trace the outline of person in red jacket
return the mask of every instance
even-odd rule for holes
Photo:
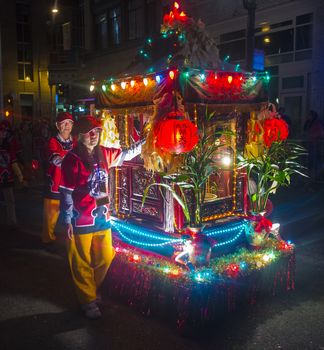
[[[46,249],[53,251],[53,244],[56,238],[54,233],[56,224],[60,213],[60,199],[59,186],[61,178],[61,165],[63,160],[66,155],[73,147],[73,140],[71,136],[71,132],[73,127],[73,120],[72,115],[66,112],[57,114],[56,125],[58,131],[57,135],[49,140],[47,148],[49,164],[46,175],[46,181],[44,197],[43,222],[43,227],[41,237],[41,239]]]
[[[62,165],[62,174],[60,189],[62,193],[61,208],[66,227],[68,258],[73,280],[78,298],[86,317],[93,319],[99,318],[101,314],[97,304],[97,291],[103,281],[115,254],[112,244],[111,228],[109,217],[109,205],[110,201],[108,184],[109,168],[121,165],[124,160],[129,160],[140,154],[142,141],[133,145],[131,149],[122,151],[121,149],[102,147],[99,143],[101,124],[92,115],[80,119],[76,125],[78,136],[78,144],[64,159]]]

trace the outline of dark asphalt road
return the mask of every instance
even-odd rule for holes
[[[129,349],[154,350],[177,349],[181,350],[210,349],[324,349],[324,186],[311,191],[300,185],[287,189],[282,189],[275,199],[276,206],[272,218],[281,222],[283,236],[297,244],[297,258],[296,291],[282,296],[263,298],[251,311],[238,314],[230,320],[224,320],[224,325],[216,327],[202,337],[184,338],[178,335],[174,326],[155,319],[144,317],[134,310],[113,300],[106,300],[104,304],[103,317],[100,321],[87,321],[80,312],[74,294],[63,245],[58,254],[50,254],[41,249],[38,237],[41,225],[41,192],[36,187],[27,192],[17,191],[18,213],[22,228],[17,232],[7,232],[4,226],[0,226],[1,234],[0,261],[0,350],[31,349],[53,349],[57,350],[96,349],[118,350]],[[0,213],[0,222],[3,222],[3,213]]]

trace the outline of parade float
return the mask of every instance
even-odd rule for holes
[[[266,72],[256,73],[242,71],[239,67],[220,61],[215,43],[205,30],[202,22],[192,20],[175,1],[172,10],[164,17],[160,38],[149,38],[126,73],[117,77],[91,81],[90,91],[96,99],[96,108],[103,123],[102,144],[109,147],[130,147],[144,136],[146,140],[141,156],[111,170],[109,180],[113,233],[116,251],[116,257],[108,273],[107,293],[118,296],[145,314],[161,315],[174,320],[181,330],[189,325],[200,326],[223,318],[226,313],[255,302],[258,292],[274,293],[294,289],[294,246],[281,238],[278,223],[272,223],[269,217],[269,197],[281,186],[289,185],[291,175],[301,170],[296,160],[303,150],[287,141],[288,129],[286,124],[268,103],[267,88],[270,77]]]

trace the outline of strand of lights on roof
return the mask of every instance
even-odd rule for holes
[[[256,75],[241,72],[209,71],[200,71],[194,68],[190,71],[187,69],[180,72],[181,76],[185,79],[194,78],[199,79],[201,83],[216,87],[220,87],[226,89],[235,88],[235,87],[239,88],[242,84],[247,83],[254,84],[258,81],[258,77],[263,79],[269,83],[270,77],[268,72]],[[171,70],[145,76],[128,78],[129,79],[117,80],[110,80],[110,83],[106,82],[101,84],[101,88],[104,93],[110,90],[113,92],[119,89],[124,90],[132,89],[137,85],[141,86],[145,88],[153,84],[160,84],[165,79],[174,80],[179,72],[175,69],[171,69]],[[89,88],[90,92],[94,92],[96,89],[96,82],[92,81]]]

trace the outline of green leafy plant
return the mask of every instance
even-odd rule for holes
[[[218,172],[219,168],[216,162],[216,156],[220,147],[224,147],[224,144],[216,143],[215,139],[221,135],[232,136],[234,132],[226,131],[217,132],[208,135],[207,130],[207,126],[214,115],[214,112],[206,116],[205,121],[201,126],[199,133],[199,141],[192,151],[184,155],[183,165],[179,169],[178,173],[170,175],[159,173],[161,182],[155,182],[151,184],[145,189],[142,200],[142,206],[148,195],[150,187],[154,186],[158,186],[171,192],[173,197],[179,204],[182,208],[187,222],[194,227],[200,227],[202,224],[202,207],[205,200],[206,187],[209,176]],[[188,202],[193,197],[193,211]],[[191,192],[192,196],[187,192]]]
[[[280,142],[273,142],[270,147],[266,148],[263,154],[257,157],[251,155],[246,158],[240,155],[239,158],[239,168],[246,168],[249,182],[248,190],[249,190],[250,207],[253,212],[260,213],[265,211],[267,201],[270,194],[274,194],[279,187],[285,186],[289,186],[291,182],[291,175],[296,174],[303,176],[308,176],[304,174],[305,167],[299,164],[298,159],[302,156],[307,154],[304,148],[298,144],[286,141]],[[255,188],[252,190],[251,182],[255,181]]]

